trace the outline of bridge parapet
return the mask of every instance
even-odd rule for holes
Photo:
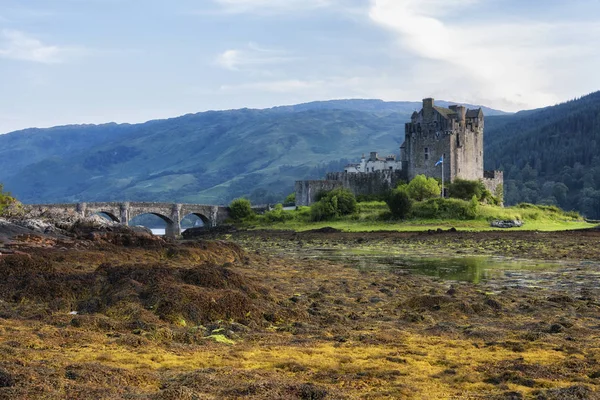
[[[165,235],[173,239],[181,234],[181,220],[188,215],[193,214],[201,218],[205,225],[213,227],[225,221],[229,216],[229,211],[227,207],[210,205],[153,202],[81,202],[83,203],[49,204],[29,205],[35,208],[61,211],[67,213],[76,213],[84,217],[88,217],[95,214],[103,213],[116,222],[127,225],[132,218],[144,214],[153,214],[158,216],[166,222],[166,230]]]

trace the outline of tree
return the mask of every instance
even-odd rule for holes
[[[311,206],[311,217],[313,221],[318,221],[331,219],[339,216],[353,214],[357,209],[357,204],[355,196],[347,189],[338,188],[331,191],[325,192],[319,194],[320,199]]]
[[[441,189],[440,185],[436,179],[432,178],[428,178],[424,175],[417,175],[407,186],[408,193],[411,198],[417,201],[425,200],[430,198],[439,197],[441,193]]]
[[[456,198],[469,201],[474,195],[480,201],[482,200],[486,191],[485,186],[482,181],[478,180],[473,180],[455,179],[448,187],[449,197]]]
[[[392,191],[386,200],[386,202],[392,214],[395,218],[399,218],[403,219],[409,214],[412,207],[412,201],[409,195],[407,189],[405,185]]]
[[[231,202],[229,208],[230,218],[235,221],[241,221],[248,218],[253,216],[254,212],[251,207],[251,203],[248,199],[240,198],[241,199],[236,199]]]
[[[9,192],[4,192],[2,183],[1,185],[0,183],[0,215],[9,207],[14,204],[18,203],[16,199],[11,196]]]
[[[328,197],[332,199],[335,198],[337,203],[337,208],[339,215],[346,215],[353,214],[357,209],[357,203],[356,199],[354,195],[350,190],[346,189],[338,188],[340,189],[335,189],[329,192],[326,197]]]
[[[296,194],[294,191],[293,193],[289,194],[285,199],[283,203],[285,205],[291,204],[295,204],[296,200]]]

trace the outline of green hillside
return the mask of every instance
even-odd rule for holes
[[[600,91],[584,97],[552,107],[518,113],[512,116],[496,117],[486,119],[485,144],[487,168],[501,169],[505,171],[505,199],[508,205],[524,202],[558,205],[568,210],[573,209],[578,210],[588,217],[596,219],[600,218]]]
[[[0,136],[0,179],[8,190],[27,203],[77,201],[118,201],[127,200],[197,202],[223,204],[238,196],[249,196],[254,203],[276,202],[292,191],[295,179],[321,179],[327,171],[341,170],[346,163],[358,160],[361,154],[371,151],[396,154],[404,136],[404,124],[420,103],[367,100],[336,100],[258,110],[212,111],[133,125],[82,125],[20,131]],[[600,157],[598,150],[600,131],[600,92],[559,105],[507,115],[491,109],[486,112],[485,148],[486,169],[501,169],[505,171],[505,201],[510,205],[522,202],[553,204],[583,212],[589,218],[600,218]]]
[[[379,149],[384,152],[397,152],[403,138],[403,125],[407,116],[400,113],[380,114],[350,110],[310,110],[298,112],[283,112],[272,110],[244,110],[199,113],[162,121],[152,121],[112,136],[95,145],[69,152],[50,151],[46,158],[28,165],[10,177],[2,177],[9,189],[26,203],[40,202],[114,200],[174,201],[193,202],[226,203],[236,196],[251,195],[256,202],[277,201],[290,192],[296,179],[321,177],[329,169],[340,169],[350,158],[357,159],[361,153]],[[93,135],[96,128],[80,127],[80,135]]]

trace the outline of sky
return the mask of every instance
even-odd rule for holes
[[[544,107],[600,90],[600,0],[167,0],[0,0],[0,133],[31,127],[45,127],[68,124],[144,121],[215,109],[260,108],[319,100],[350,98],[375,98],[390,101],[418,101],[425,97],[487,106],[507,111]]]

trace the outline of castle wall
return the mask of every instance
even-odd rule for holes
[[[503,203],[503,186],[504,182],[503,175],[503,171],[484,171],[484,175],[483,182],[486,188],[495,196],[500,197],[501,202]]]
[[[395,188],[400,181],[405,180],[405,173],[399,170],[382,170],[369,173],[359,174],[340,172],[327,173],[326,180],[342,182],[342,186],[350,190],[355,196],[362,195],[375,195],[384,193],[389,190]]]
[[[406,174],[402,171],[385,170],[368,173],[356,173],[338,172],[328,173],[325,180],[296,181],[295,186],[297,206],[308,206],[314,203],[319,192],[332,190],[338,188],[344,188],[348,189],[355,195],[379,195],[397,186],[399,182],[406,179]]]
[[[483,130],[478,126],[476,126],[475,121],[467,118],[466,123],[462,122],[459,127],[452,136],[453,146],[452,179],[458,178],[469,180],[477,180],[482,178],[484,174],[483,165]]]
[[[343,187],[343,182],[335,180],[333,181],[327,180],[309,180],[305,181],[296,181],[295,184],[296,202],[296,206],[308,206],[312,204],[316,201],[316,197],[319,192],[325,191],[329,191],[334,189]]]
[[[452,136],[444,132],[437,134],[434,132],[429,132],[426,128],[422,128],[421,132],[415,130],[406,141],[407,163],[408,177],[410,181],[417,175],[423,174],[429,177],[442,178],[442,165],[435,166],[436,162],[444,155],[444,179],[449,182],[450,178],[452,157],[449,157],[452,151],[451,142]],[[428,150],[426,154],[425,149]]]

